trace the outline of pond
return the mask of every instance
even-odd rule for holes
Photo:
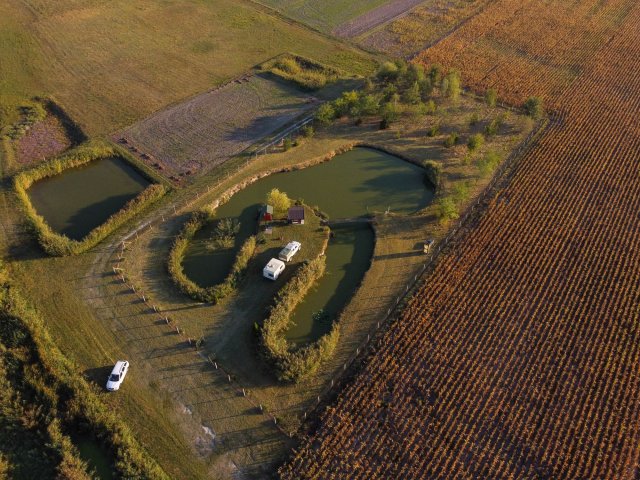
[[[58,175],[35,182],[27,191],[35,209],[46,221],[53,230],[75,240],[80,240],[96,227],[100,225],[146,188],[150,183],[140,172],[120,157],[110,157],[91,162],[86,165],[65,171]]]
[[[369,267],[374,249],[374,235],[371,226],[365,223],[339,225],[331,227],[332,234],[326,252],[326,269],[323,277],[295,309],[292,316],[293,325],[286,333],[287,340],[294,345],[300,346],[315,340],[330,331],[333,322],[342,310],[349,302]]]
[[[258,210],[271,189],[277,188],[285,192],[293,199],[301,199],[308,205],[317,206],[332,219],[350,219],[388,210],[395,213],[410,214],[426,206],[433,198],[433,190],[425,184],[424,169],[389,154],[371,148],[356,148],[322,164],[301,170],[275,174],[260,180],[237,193],[217,210],[217,218],[239,218],[240,231],[232,248],[212,250],[207,245],[216,224],[211,225],[199,231],[187,249],[183,263],[185,274],[201,286],[208,287],[222,282],[227,275],[235,259],[236,252],[248,236],[255,233]],[[289,340],[297,344],[307,342],[328,331],[332,321],[318,318],[335,316],[348,302],[368,268],[373,251],[373,231],[367,224],[333,227],[335,234],[327,249],[327,273],[294,312],[295,327],[288,334]],[[314,313],[321,311],[326,315],[315,315],[318,321],[313,321]]]
[[[110,455],[105,450],[94,438],[88,435],[78,434],[72,438],[79,451],[81,457],[88,465],[90,470],[94,470],[97,476],[101,480],[110,480],[114,478]]]

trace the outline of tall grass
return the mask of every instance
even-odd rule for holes
[[[290,81],[298,85],[302,89],[311,91],[319,89],[335,81],[339,78],[339,72],[329,67],[297,55],[291,54],[285,54],[262,65],[261,68],[285,80]]]
[[[164,183],[152,183],[136,197],[127,202],[124,207],[112,215],[102,224],[94,229],[81,240],[73,240],[62,234],[53,231],[42,216],[37,213],[29,197],[27,191],[32,184],[40,180],[57,175],[68,169],[81,166],[100,159],[112,156],[121,157],[138,168],[137,164],[125,151],[113,145],[99,142],[90,142],[75,149],[68,153],[18,174],[14,178],[14,190],[21,202],[28,221],[39,243],[48,254],[54,256],[62,256],[79,254],[93,247],[126,222],[142,211],[145,207],[161,198],[168,191]],[[157,181],[146,169],[140,169],[141,173],[151,181]]]

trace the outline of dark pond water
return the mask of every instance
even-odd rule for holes
[[[44,217],[53,230],[76,240],[80,240],[96,227],[100,225],[148,186],[150,182],[137,170],[124,160],[117,157],[111,157],[92,162],[87,165],[69,170],[55,176],[34,183],[28,191],[31,201],[37,212]]]

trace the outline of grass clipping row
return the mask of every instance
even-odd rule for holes
[[[245,274],[248,265],[255,252],[257,244],[255,236],[249,237],[240,248],[230,272],[222,283],[211,287],[204,288],[198,285],[185,275],[182,264],[187,247],[199,230],[215,220],[215,214],[213,210],[204,209],[193,213],[191,218],[186,222],[174,242],[170,252],[167,268],[170,276],[180,291],[195,300],[201,302],[217,303],[234,292]]]
[[[322,363],[333,355],[339,338],[339,329],[336,322],[330,331],[313,343],[295,350],[285,337],[285,333],[292,325],[291,315],[297,305],[302,301],[309,290],[324,274],[326,265],[325,256],[320,256],[303,265],[296,274],[278,293],[273,306],[260,331],[260,345],[265,356],[275,366],[278,379],[282,381],[299,381],[312,375],[317,371]]]
[[[96,245],[116,229],[132,218],[150,204],[161,198],[168,191],[163,184],[153,183],[137,196],[129,201],[124,207],[110,217],[102,224],[94,229],[81,240],[74,240],[52,230],[43,217],[37,213],[27,193],[28,188],[34,183],[40,180],[58,175],[66,170],[84,165],[96,160],[112,156],[118,156],[137,166],[136,162],[124,151],[117,147],[108,144],[90,143],[79,147],[64,155],[42,164],[32,169],[17,174],[14,178],[14,189],[23,206],[29,223],[36,235],[38,241],[47,254],[54,256],[61,256],[74,255],[84,252]],[[145,171],[140,170],[150,181],[155,182]]]

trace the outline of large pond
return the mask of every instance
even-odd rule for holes
[[[317,206],[333,220],[358,218],[374,212],[388,211],[404,214],[412,213],[426,206],[433,198],[433,190],[425,184],[423,169],[391,155],[370,148],[356,148],[329,161],[306,169],[272,175],[258,181],[239,192],[217,210],[217,218],[239,218],[241,228],[233,248],[211,251],[207,246],[215,224],[198,232],[186,251],[183,267],[187,276],[203,287],[211,286],[223,281],[233,264],[237,249],[250,235],[255,233],[257,212],[271,188],[278,188],[294,199],[302,198],[307,205]],[[295,327],[288,333],[289,341],[299,344],[315,339],[330,329],[330,321],[348,302],[367,269],[373,252],[373,230],[365,224],[337,227],[327,249],[327,272],[294,312]],[[325,315],[318,315],[321,310]]]
[[[103,223],[113,214],[119,210],[129,201],[146,188],[150,183],[141,173],[121,158],[111,157],[91,162],[84,166],[65,171],[59,175],[36,182],[29,188],[28,193],[35,209],[55,231],[76,240],[80,240],[92,230]]]

